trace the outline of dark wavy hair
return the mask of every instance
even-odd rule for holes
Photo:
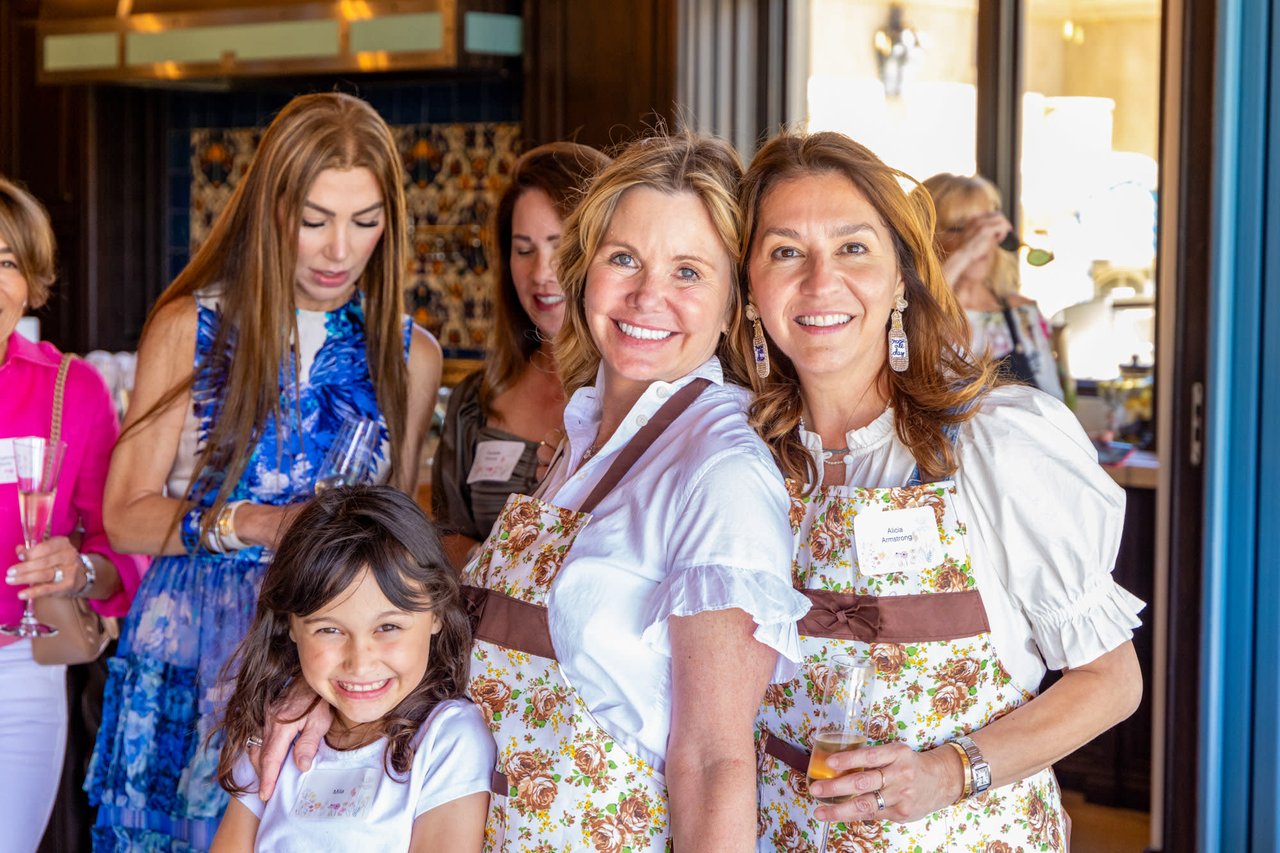
[[[282,700],[291,682],[302,675],[296,644],[289,638],[289,616],[306,616],[326,607],[369,570],[386,598],[403,611],[432,612],[443,627],[432,639],[428,666],[420,684],[377,724],[377,735],[389,740],[384,759],[389,775],[409,773],[414,753],[413,740],[423,722],[440,702],[463,694],[466,684],[471,634],[456,574],[447,560],[433,526],[412,499],[391,486],[357,486],[327,490],[310,501],[287,530],[263,581],[253,625],[222,673],[225,682],[234,672],[234,689],[216,730],[224,735],[217,775],[220,786],[234,795],[247,791],[234,783],[233,770],[244,753],[246,740],[263,732],[266,708]]]

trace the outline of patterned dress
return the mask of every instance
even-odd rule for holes
[[[146,574],[109,667],[102,722],[84,790],[99,808],[94,834],[94,850],[207,851],[229,798],[215,780],[221,737],[207,741],[230,685],[218,683],[221,670],[249,627],[270,553],[260,546],[219,555],[201,547],[192,553],[158,558]],[[359,291],[347,304],[328,312],[298,311],[298,350],[283,367],[280,378],[282,421],[270,418],[228,500],[248,500],[259,504],[284,505],[306,499],[312,492],[316,470],[344,420],[356,417],[376,418],[382,423],[383,443],[378,452],[380,472],[387,469],[386,427],[379,411],[366,359],[363,300]],[[202,446],[221,410],[226,360],[210,357],[221,318],[216,299],[199,298],[191,424],[195,424],[195,446]],[[200,483],[196,491],[205,507],[212,504],[217,484]],[[175,471],[191,463],[180,451]],[[411,325],[405,321],[406,356]]]

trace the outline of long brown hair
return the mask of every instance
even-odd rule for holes
[[[244,471],[251,443],[270,417],[281,418],[280,370],[296,332],[294,272],[302,207],[313,182],[322,171],[366,168],[374,175],[384,199],[385,230],[358,284],[364,293],[367,361],[378,404],[390,432],[390,481],[395,481],[401,461],[407,411],[407,370],[404,357],[402,296],[408,241],[401,159],[388,126],[365,101],[339,92],[297,96],[286,105],[266,129],[252,162],[194,258],[155,302],[146,327],[165,306],[210,287],[218,289],[222,319],[204,369],[218,368],[226,377],[219,411],[192,473],[187,501],[214,482],[218,489],[210,511],[204,514],[202,537]],[[125,433],[157,416],[193,386],[194,372],[169,390]]]
[[[26,281],[28,290],[27,302],[32,309],[45,305],[56,276],[56,244],[49,217],[43,205],[21,187],[0,175],[0,235],[13,253],[18,270]]]
[[[609,163],[609,158],[594,148],[572,142],[553,142],[531,149],[519,158],[512,173],[511,181],[500,198],[494,214],[495,264],[498,272],[493,303],[493,315],[487,360],[479,392],[480,404],[486,415],[491,413],[491,402],[518,377],[542,342],[538,330],[521,305],[510,269],[509,259],[513,241],[513,219],[516,202],[528,190],[540,190],[548,196],[562,222],[569,217],[591,178]]]
[[[758,151],[741,182],[739,195],[746,222],[742,250],[744,267],[754,246],[761,204],[776,183],[813,174],[848,179],[877,211],[891,235],[908,307],[902,314],[910,350],[909,368],[900,374],[889,369],[886,358],[880,381],[887,385],[898,437],[907,446],[924,476],[935,481],[953,473],[957,462],[943,429],[973,416],[975,403],[992,383],[996,368],[986,359],[970,359],[968,322],[943,278],[934,246],[934,211],[927,192],[907,194],[899,181],[916,183],[910,176],[883,163],[868,149],[840,133],[821,132],[812,134],[785,134],[768,142]],[[799,376],[789,359],[766,337],[772,372],[760,385],[750,421],[769,445],[784,475],[804,484],[820,485],[820,472],[797,435],[802,407]]]
[[[217,774],[219,784],[233,795],[247,792],[234,782],[234,768],[244,753],[246,739],[262,734],[266,708],[283,697],[290,683],[303,675],[296,646],[289,634],[291,615],[302,617],[317,612],[346,592],[367,570],[389,601],[403,611],[432,613],[443,627],[432,637],[428,667],[419,685],[373,728],[372,735],[389,739],[384,759],[389,774],[407,774],[412,764],[415,735],[438,703],[461,695],[466,685],[471,635],[457,577],[447,561],[434,528],[412,499],[390,486],[357,486],[326,490],[307,504],[284,535],[264,578],[254,619],[248,633],[224,669],[224,680],[234,673],[234,689],[216,729],[224,735]]]
[[[646,187],[670,194],[691,192],[701,200],[730,258],[733,281],[740,279],[738,249],[742,233],[742,218],[736,197],[736,186],[741,174],[741,163],[735,150],[724,140],[685,132],[644,137],[631,143],[594,179],[581,202],[564,224],[558,260],[560,282],[566,296],[565,321],[556,340],[556,356],[567,395],[594,381],[601,356],[587,325],[584,304],[587,270],[604,236],[621,196],[632,187]],[[751,382],[745,354],[749,339],[742,318],[740,289],[731,286],[728,313],[730,331],[720,341],[716,351],[728,380],[747,386]]]

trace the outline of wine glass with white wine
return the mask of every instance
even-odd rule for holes
[[[810,787],[816,781],[833,779],[859,772],[863,768],[834,769],[827,763],[831,755],[856,749],[864,745],[867,739],[866,731],[868,696],[872,681],[873,665],[868,656],[833,655],[827,662],[829,670],[816,728],[812,739],[807,778]],[[829,798],[813,796],[818,802],[830,805],[850,801],[854,793]],[[818,853],[826,853],[830,824],[824,821]]]
[[[63,441],[50,441],[41,437],[14,438],[12,443],[20,513],[25,546],[28,550],[43,541],[48,532],[55,502],[57,485],[66,445]],[[55,636],[58,632],[56,628],[44,624],[35,618],[32,599],[27,597],[22,618],[18,623],[0,625],[0,634],[25,639]]]

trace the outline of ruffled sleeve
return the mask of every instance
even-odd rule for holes
[[[779,474],[769,460],[745,450],[725,450],[708,461],[694,479],[673,530],[669,573],[648,600],[643,618],[642,642],[659,654],[670,655],[669,617],[689,616],[704,612],[734,608],[746,611],[756,623],[755,639],[779,653],[773,678],[782,682],[791,678],[801,658],[795,622],[809,609],[809,600],[792,588],[790,578],[792,539],[788,522],[786,493]]]
[[[1131,639],[1144,603],[1118,585],[1111,577],[1124,523],[1125,493],[1097,463],[1095,451],[1071,411],[1044,393],[1024,387],[1007,387],[991,392],[980,411],[965,427],[957,446],[960,466],[955,479],[971,506],[970,535],[981,539],[992,569],[1028,623],[1037,649],[1048,668],[1060,669],[1084,665]]]

